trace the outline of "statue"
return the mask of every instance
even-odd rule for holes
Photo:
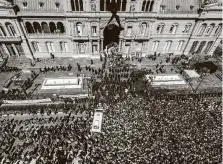
[[[95,0],[91,0],[91,11],[96,11],[96,7]]]
[[[135,9],[135,2],[132,2],[131,4],[130,11],[133,11],[134,13]]]

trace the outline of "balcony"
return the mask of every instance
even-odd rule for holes
[[[108,11],[102,11],[94,12],[88,11],[90,12],[78,11],[67,11],[65,16],[69,17],[82,18],[109,18],[111,17],[111,13]],[[157,15],[157,13],[155,12],[127,12],[119,11],[118,14],[120,18],[136,18],[143,17],[141,18],[156,17]]]
[[[74,35],[72,39],[75,40],[89,40],[90,38],[90,36],[88,35]]]
[[[33,34],[29,34],[25,35],[28,37],[26,38],[33,39],[37,38],[40,39],[49,39],[53,38],[51,39],[56,38],[66,38],[69,36],[65,33],[35,33]]]
[[[96,34],[92,34],[90,37],[91,40],[96,40],[100,39],[100,35]]]
[[[21,42],[22,40],[21,36],[0,36],[0,42]]]
[[[135,36],[131,34],[124,34],[123,37],[128,40],[135,39]]]
[[[190,34],[159,34],[153,33],[155,34],[150,34],[150,36],[148,37],[153,38],[169,38],[167,39],[176,38],[189,38],[190,36]]]
[[[136,35],[135,38],[137,40],[147,40],[151,38],[147,35]]]

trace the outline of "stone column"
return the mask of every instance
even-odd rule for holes
[[[123,44],[122,43],[122,48],[124,51],[126,41],[124,38],[122,42]]]
[[[23,36],[23,34],[22,30],[19,25],[19,22],[17,20],[13,20],[15,25],[14,27],[16,32],[16,36]],[[22,37],[23,39],[25,38],[23,37]]]
[[[91,11],[91,0],[85,0],[85,10],[83,11]],[[96,4],[96,1],[95,2]]]
[[[153,8],[152,12],[158,12],[160,10],[160,6],[162,2],[163,1],[154,1]]]
[[[132,39],[130,43],[129,53],[130,53],[132,48],[133,48],[133,44],[134,40]]]
[[[15,45],[16,44],[11,44],[17,56],[20,56],[18,51]]]
[[[147,22],[147,26],[145,36],[148,36],[149,34],[149,32],[151,24],[150,22]]]
[[[131,40],[129,49],[128,53],[131,57],[131,55],[130,55],[133,44],[133,40]]]
[[[202,22],[198,22],[196,23],[195,23],[194,27],[195,25],[195,27],[192,32],[192,35],[197,35],[198,31],[199,32],[201,24],[202,24]]]
[[[103,52],[103,39],[101,39],[101,52]]]
[[[106,11],[106,0],[104,0],[104,11]]]
[[[93,42],[94,41],[90,40],[89,45],[89,53],[92,54],[92,48]]]
[[[77,28],[76,23],[78,22],[76,22],[70,23],[72,24],[70,25],[74,27],[72,28],[71,26],[72,33],[73,36],[77,36]]]
[[[136,12],[140,12],[142,7],[142,1],[139,1],[139,0],[135,2],[135,10]]]
[[[100,39],[97,40],[98,44],[97,49],[98,54],[100,54]]]
[[[122,1],[124,0],[121,0],[120,7],[120,11],[122,11]]]
[[[119,52],[123,52],[121,51],[122,49],[121,50],[122,44],[122,39],[120,39],[119,44]]]
[[[126,9],[127,12],[131,12],[130,11],[131,0],[127,0]]]
[[[203,47],[200,52],[200,54],[202,54],[206,47],[208,42],[205,42],[204,46]]]
[[[26,36],[27,33],[24,22],[20,22],[22,28]],[[41,29],[42,29],[42,28],[41,27]]]
[[[100,11],[100,0],[95,0],[96,6],[96,12],[99,11]]]
[[[63,5],[67,7],[65,9],[68,11],[72,11],[71,6],[71,0],[66,0],[68,1],[63,1]]]
[[[4,50],[9,57],[10,57],[10,54],[5,44],[2,44]]]
[[[79,43],[77,42],[73,42],[73,44],[74,46],[72,47],[76,47],[76,52],[79,56]],[[75,48],[73,51],[75,52]]]

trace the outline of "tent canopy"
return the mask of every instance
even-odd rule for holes
[[[201,76],[194,70],[184,70],[184,71],[187,75],[189,78],[198,78]]]

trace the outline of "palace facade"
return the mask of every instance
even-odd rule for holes
[[[20,56],[24,55],[29,58],[49,58],[51,52],[57,57],[89,57],[93,58],[99,56],[110,42],[116,42],[119,46],[119,51],[127,55],[131,53],[139,53],[143,56],[157,52],[162,54],[171,53],[175,55],[187,54],[193,54],[212,55],[217,46],[219,45],[222,39],[222,0],[213,0],[206,3],[199,0],[102,0],[7,0],[0,0],[0,54],[3,56]],[[112,14],[109,10],[116,8],[120,21],[121,26],[125,29],[118,33],[120,28],[115,18],[108,24]]]

